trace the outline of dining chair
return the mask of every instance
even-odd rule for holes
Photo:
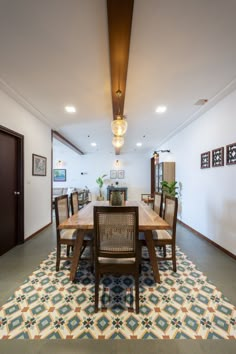
[[[95,269],[95,312],[98,312],[99,292],[99,287],[101,275],[106,274],[131,274],[134,276],[135,284],[135,303],[136,313],[139,313],[139,275],[140,253],[140,245],[138,241],[138,207],[129,207],[125,206],[121,207],[103,206],[94,206],[94,231],[95,243],[94,247]]]
[[[163,203],[163,194],[159,192],[155,192],[154,195],[153,209],[158,215],[162,217]]]
[[[91,248],[90,249],[90,255],[89,257],[85,257],[82,259],[90,259],[93,266],[93,232],[91,231],[87,231],[84,235],[82,249],[80,255],[80,259],[82,255],[87,247]],[[79,195],[78,191],[73,191],[70,196],[71,206],[72,215],[73,215],[79,212],[80,208],[79,207]]]
[[[75,191],[70,194],[71,210],[72,215],[78,212],[79,210],[79,201],[78,203],[79,197],[79,193],[76,191]]]
[[[65,229],[59,230],[58,228],[59,224],[69,218],[69,206],[68,195],[66,194],[55,198],[55,206],[56,226],[57,240],[56,263],[56,271],[59,271],[60,263],[61,260],[68,260],[72,261],[72,257],[70,254],[71,248],[73,248],[75,244],[76,236],[76,230],[74,229]],[[62,250],[61,249],[62,245],[66,245],[67,249],[66,251],[66,255],[62,254]]]
[[[154,194],[153,203],[153,210],[160,216],[162,216],[163,204],[163,194],[159,192],[155,192]],[[145,236],[143,232],[140,232],[139,235],[139,240],[141,244],[141,246],[146,246]],[[161,247],[163,248],[163,252],[165,253],[165,247]],[[148,260],[146,259],[150,259],[146,257],[143,257],[143,259]],[[159,230],[157,231],[156,229],[156,232],[159,232]]]
[[[155,230],[152,232],[155,245],[156,246],[163,248],[163,257],[158,256],[158,261],[165,260],[171,260],[173,265],[174,272],[176,272],[176,228],[177,218],[178,202],[178,198],[171,196],[165,195],[165,207],[164,211],[163,218],[170,226],[168,230]],[[171,254],[167,257],[166,251],[166,247],[168,244],[171,248]]]

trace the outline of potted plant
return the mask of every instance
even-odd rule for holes
[[[167,195],[174,196],[174,197],[178,197],[178,193],[177,189],[179,188],[177,185],[178,182],[176,181],[169,182],[165,181],[162,181],[161,184],[163,193]]]
[[[104,177],[108,176],[105,174],[103,175],[102,176],[97,178],[96,181],[97,185],[98,183],[99,189],[99,197],[98,195],[97,200],[104,200],[104,198],[103,194],[102,189],[104,182]]]

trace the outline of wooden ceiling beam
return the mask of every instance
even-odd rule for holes
[[[113,111],[113,120],[119,114],[124,115],[124,104],[125,100],[126,84],[128,65],[129,52],[133,10],[134,0],[107,0],[108,27],[109,39],[110,70],[111,80],[112,105]],[[121,98],[118,98],[116,92],[118,89],[122,92]],[[119,152],[116,148],[116,153],[119,154]]]

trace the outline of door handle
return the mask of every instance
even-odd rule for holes
[[[20,192],[18,191],[14,191],[15,196],[16,195],[20,195]]]

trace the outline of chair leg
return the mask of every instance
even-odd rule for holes
[[[91,271],[93,274],[94,270],[94,248],[92,243],[90,246],[90,251],[91,265]]]
[[[67,252],[66,250],[67,257],[69,257],[70,251],[70,247],[72,246],[68,245],[67,246]]]
[[[166,256],[166,246],[164,244],[163,249],[163,254],[165,258]]]
[[[95,272],[95,305],[94,303],[95,309],[95,313],[99,312],[98,311],[98,305],[99,291],[99,287],[100,277],[96,269]]]
[[[136,313],[139,314],[139,272],[137,271],[135,275],[135,301]]]
[[[57,247],[56,262],[56,271],[59,271],[60,262],[61,248],[60,244],[58,242]]]
[[[176,252],[175,247],[176,246],[172,245],[172,252],[173,266],[173,270],[175,273],[177,269],[176,264]]]

